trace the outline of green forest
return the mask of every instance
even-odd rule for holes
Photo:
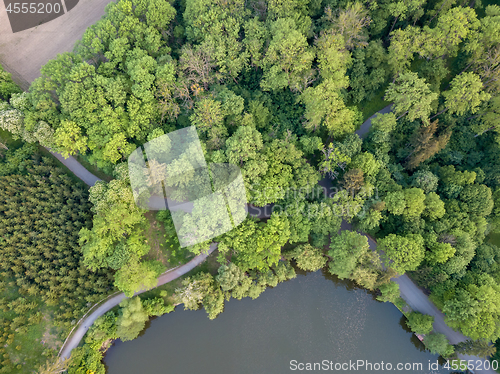
[[[499,359],[495,347],[500,345],[500,242],[493,236],[500,231],[500,7],[489,0],[360,0],[120,0],[107,4],[105,17],[87,29],[73,51],[60,54],[41,68],[41,75],[23,93],[4,70],[0,71],[0,373],[34,373],[105,374],[102,357],[113,339],[130,340],[138,336],[149,317],[172,312],[178,303],[189,309],[204,308],[211,320],[218,316],[229,299],[256,298],[267,289],[296,276],[296,270],[315,271],[324,268],[340,279],[348,279],[376,294],[379,301],[393,302],[406,315],[409,328],[422,336],[429,351],[450,359],[460,352]],[[203,266],[172,283],[127,300],[96,321],[68,362],[57,361],[57,353],[68,333],[93,304],[120,290],[131,298],[137,291],[156,287],[158,275],[206,251],[212,241],[181,249],[169,211],[144,211],[135,204],[127,164],[128,156],[138,147],[166,133],[195,125],[208,163],[233,163],[241,169],[249,203],[256,208],[275,206],[266,218],[249,217],[233,230],[213,239],[219,247]],[[451,346],[444,335],[432,332],[432,317],[408,310],[392,277],[407,273],[446,316],[446,323],[471,339]],[[102,179],[89,189],[53,159],[45,148],[75,157]],[[391,109],[374,115],[369,129],[359,128],[369,117],[392,104]],[[362,232],[377,240],[377,251],[370,249],[368,238]],[[340,231],[342,220],[354,228]]]

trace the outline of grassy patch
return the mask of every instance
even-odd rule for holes
[[[2,143],[10,149],[12,148],[15,149],[20,148],[24,142],[20,139],[16,140],[14,140],[12,134],[6,130],[0,129],[0,142]]]
[[[146,292],[139,295],[140,299],[146,299],[158,297],[162,297],[166,304],[172,304],[176,303],[176,299],[174,295],[175,293],[175,289],[182,287],[182,280],[191,275],[194,274],[190,272],[170,282],[165,284]]]
[[[151,260],[156,260],[161,262],[168,268],[174,267],[169,262],[168,256],[168,252],[164,246],[165,229],[163,223],[156,219],[156,215],[154,211],[150,211],[145,214],[149,224],[145,234],[148,243],[150,247],[150,250],[146,257]]]
[[[181,248],[178,239],[175,227],[168,210],[162,210],[152,216],[157,223],[157,229],[163,236],[162,240],[159,245],[163,254],[167,259],[169,263],[169,267],[173,267],[184,264],[196,256],[186,248],[188,247]]]
[[[216,275],[219,267],[221,266],[217,260],[218,255],[219,253],[217,249],[210,254],[204,262],[197,267],[198,268],[193,269],[194,274],[201,271],[211,273],[209,274]]]
[[[390,83],[388,82],[378,90],[376,92],[373,97],[369,100],[364,100],[356,105],[363,115],[363,122],[365,121],[374,114],[380,110],[384,108],[390,104],[390,102],[385,101],[383,98],[385,94],[385,91]]]
[[[27,319],[33,318],[38,313],[43,316],[38,323],[33,323],[28,326],[25,324],[13,331],[8,326],[1,326],[2,332],[7,331],[9,335],[14,334],[13,340],[9,345],[5,341],[0,345],[8,355],[12,374],[30,373],[46,362],[48,357],[52,357],[56,355],[62,343],[60,336],[63,335],[63,329],[55,327],[52,322],[52,312],[54,307],[47,306],[39,297],[32,297],[19,294],[12,281],[0,294],[0,298],[10,302],[20,297],[24,297],[28,303],[35,302],[39,305],[36,308],[18,315],[13,311],[0,310],[0,321],[5,321],[9,324],[17,317],[23,317]],[[0,362],[4,360],[4,355]]]

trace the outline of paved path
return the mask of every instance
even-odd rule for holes
[[[80,179],[89,186],[93,186],[97,181],[101,181],[101,179],[96,176],[89,171],[74,158],[75,157],[69,156],[68,158],[64,158],[64,156],[59,153],[51,151],[50,148],[45,147],[49,152],[71,171]]]
[[[360,127],[356,132],[361,138],[364,138],[368,133],[371,126],[371,122],[374,117],[378,114],[385,114],[390,112],[391,110],[392,104],[390,104],[373,115],[368,118]]]
[[[447,326],[444,320],[445,316],[413,282],[406,274],[394,279],[395,282],[399,284],[401,296],[411,308],[415,311],[434,316],[434,330],[447,336],[451,344],[456,344],[467,339],[463,334],[454,330]],[[125,297],[122,293],[114,297],[101,306],[89,316],[72,337],[70,342],[65,346],[63,354],[68,354],[72,349],[78,345],[90,325],[101,315],[113,307],[119,304]],[[92,185],[99,179],[88,171],[73,158],[64,159],[60,154],[53,153],[57,158],[87,184]],[[249,213],[260,218],[265,218],[270,216],[272,209],[266,209],[270,207],[256,208],[249,205]],[[173,278],[174,272],[162,275],[165,279],[160,278],[159,285],[164,284],[174,279],[190,270],[203,261],[200,255],[185,266],[200,258],[201,260],[195,265],[181,274],[177,275]],[[374,116],[367,119],[356,133],[361,137],[366,136],[371,125],[371,121]],[[325,179],[319,183],[329,191],[333,181]],[[377,244],[372,238],[367,237],[371,248],[376,251]],[[352,230],[352,226],[344,221],[342,223],[341,230]],[[475,372],[485,374],[497,374],[492,369],[480,371],[476,370]],[[461,359],[473,359],[475,364],[480,358],[476,357],[460,355]],[[390,110],[390,105],[380,111],[380,113],[388,113]],[[174,271],[176,275],[181,270],[180,268]],[[215,249],[211,247],[211,252]]]
[[[451,344],[456,344],[469,339],[460,332],[454,330],[445,323],[445,316],[415,283],[405,274],[391,279],[399,284],[400,295],[411,308],[414,311],[433,316],[434,318],[433,328],[435,332],[444,334],[448,339]],[[485,361],[479,357],[464,355],[459,355],[459,358],[466,360],[472,360],[474,365],[477,366],[479,361]],[[377,251],[377,242],[367,235],[370,248]],[[474,373],[489,374],[497,374],[493,369],[488,370],[475,370]],[[352,225],[344,221],[342,221],[341,230],[352,230]]]
[[[103,315],[114,307],[120,304],[120,302],[127,298],[123,293],[114,296],[106,301],[87,317],[82,321],[77,329],[65,343],[60,353],[60,357],[65,358],[69,358],[73,349],[77,347],[89,328],[95,321],[98,318]],[[200,254],[186,264],[165,273],[160,276],[157,284],[154,288],[176,279],[190,271],[203,262],[217,247],[218,243],[212,243],[209,250],[206,254]],[[137,295],[149,291],[145,289],[134,294]]]
[[[80,0],[77,6],[66,14],[52,21],[34,28],[16,33],[12,33],[5,9],[4,2],[0,2],[0,63],[12,74],[14,81],[24,89],[28,89],[30,83],[40,75],[40,68],[56,55],[68,51],[72,51],[76,41],[80,39],[87,28],[99,20],[104,14],[104,8],[111,0]],[[435,317],[434,327],[435,331],[445,334],[453,345],[466,339],[464,335],[449,328],[444,322],[444,316],[420,289],[404,274],[395,280],[400,286],[401,296],[413,309]],[[61,356],[68,357],[72,349],[77,346],[92,323],[100,316],[118,304],[126,297],[122,293],[115,296],[96,309],[80,326],[64,347]],[[66,158],[56,152],[51,152],[55,157],[71,170],[74,174],[88,185],[92,187],[100,179],[91,173],[72,157]],[[164,284],[182,275],[191,270],[205,259],[207,255],[199,255],[185,265],[161,276],[158,285]],[[365,137],[370,129],[373,115],[362,124],[356,133],[361,137]],[[259,207],[255,215],[262,218],[267,214]],[[382,109],[378,113],[389,113],[391,105]],[[369,238],[371,248],[377,245]],[[495,373],[491,370],[480,373]],[[250,212],[256,208],[250,207]],[[210,252],[216,249],[211,247]]]

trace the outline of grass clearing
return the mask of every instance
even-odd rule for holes
[[[161,261],[167,268],[167,269],[182,265],[190,261],[190,260],[196,256],[186,247],[181,248],[178,240],[176,230],[172,221],[164,221],[158,216],[158,212],[154,211],[150,211],[144,214],[149,222],[148,228],[146,232],[146,237],[151,249],[147,256],[148,259]],[[159,211],[165,213],[166,211]]]
[[[362,112],[363,118],[363,123],[370,117],[377,112],[382,109],[391,104],[383,99],[386,90],[389,85],[389,81],[387,83],[377,90],[374,94],[370,99],[366,99],[357,104],[351,102],[347,102],[345,106],[355,106]]]
[[[150,252],[145,256],[149,259],[159,261],[169,269],[174,267],[169,261],[168,252],[163,244],[165,241],[165,230],[164,226],[162,222],[156,219],[156,215],[154,211],[149,211],[144,215],[147,219],[149,224],[145,235],[148,243],[150,247]]]

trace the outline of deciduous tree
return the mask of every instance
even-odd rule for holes
[[[327,258],[323,256],[321,249],[313,247],[309,244],[305,244],[298,246],[291,251],[286,253],[286,257],[295,259],[298,267],[305,271],[316,271],[324,267],[327,261]]]
[[[406,237],[393,234],[390,234],[378,241],[380,250],[385,252],[385,264],[401,274],[409,270],[415,270],[424,258],[425,251],[423,244],[423,240],[421,236],[417,234],[408,235]]]
[[[412,312],[408,315],[408,319],[406,323],[415,334],[426,335],[430,333],[433,329],[434,316],[424,314],[417,312]]]
[[[145,323],[149,318],[147,313],[144,309],[140,299],[141,298],[135,297],[131,299],[126,299],[120,303],[120,314],[117,321],[117,336],[123,341],[134,340],[145,327]]]
[[[270,24],[271,41],[263,59],[263,68],[264,74],[260,84],[262,89],[268,91],[278,90],[288,87],[293,90],[297,90],[301,91],[305,88],[302,82],[312,73],[311,68],[315,53],[309,46],[306,38],[297,28],[293,19],[287,18],[279,18]]]
[[[399,75],[394,82],[390,84],[386,91],[384,100],[394,103],[393,109],[398,119],[407,114],[408,121],[412,121],[418,118],[427,124],[432,109],[430,104],[438,98],[438,94],[431,91],[424,79],[419,78],[417,73],[411,72],[407,72]]]

